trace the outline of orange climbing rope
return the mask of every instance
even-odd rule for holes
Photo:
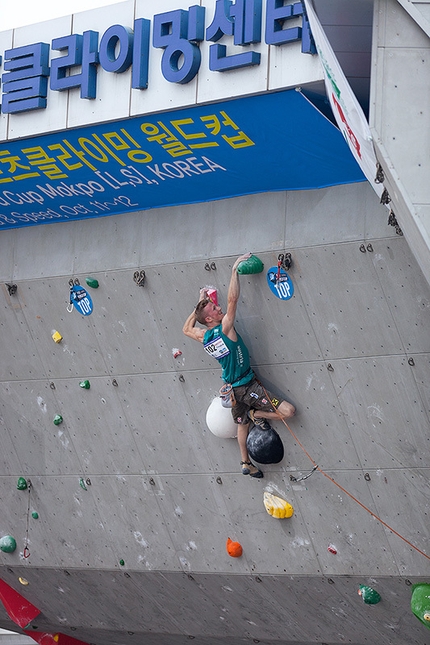
[[[421,550],[406,538],[399,533],[355,497],[336,481],[336,480],[326,473],[319,467],[291,429],[285,419],[278,414],[279,418],[284,424],[294,439],[314,466],[314,470],[317,470],[328,479],[344,493],[366,511],[374,518],[404,542],[427,559],[430,560],[430,556]],[[266,395],[270,400],[270,398],[266,391]]]

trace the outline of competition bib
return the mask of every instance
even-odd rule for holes
[[[221,358],[229,354],[230,351],[221,337],[212,340],[204,345],[204,350],[211,356],[219,360]]]

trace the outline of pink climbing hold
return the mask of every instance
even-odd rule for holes
[[[217,291],[215,288],[208,288],[207,293],[207,297],[217,306],[218,306],[218,302]]]

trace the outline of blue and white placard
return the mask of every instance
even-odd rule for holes
[[[272,266],[267,273],[267,282],[273,294],[278,298],[282,300],[288,300],[294,295],[294,286],[287,272],[281,268],[279,270],[277,266]]]
[[[85,316],[87,316],[91,314],[93,310],[93,305],[91,296],[88,293],[80,284],[74,284],[70,291],[70,301],[74,306],[78,312]]]

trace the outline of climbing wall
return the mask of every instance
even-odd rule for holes
[[[17,548],[0,551],[0,578],[40,610],[26,631],[60,633],[90,643],[182,644],[195,637],[204,645],[219,645],[237,640],[284,644],[331,643],[424,644],[427,630],[410,612],[411,586],[428,573],[428,476],[430,389],[430,291],[404,239],[387,225],[387,214],[368,185],[358,184],[315,191],[267,194],[99,219],[0,232],[0,417],[2,448],[0,455],[0,538],[13,537]],[[273,422],[286,448],[281,463],[264,465],[264,480],[241,475],[236,440],[217,437],[206,425],[206,412],[222,384],[218,366],[181,329],[196,303],[201,286],[213,286],[224,309],[233,260],[250,250],[264,262],[264,272],[240,276],[241,290],[237,327],[250,349],[252,363],[265,385],[297,406],[297,415],[287,424]],[[292,257],[293,297],[286,301],[274,297],[265,274],[287,251]],[[86,289],[93,303],[92,314],[84,316],[69,305],[70,280]],[[262,497],[266,491],[291,505],[293,514],[279,518],[267,511]],[[382,599],[373,605],[357,594],[361,584],[375,590]],[[242,545],[241,557],[230,557],[225,546],[228,537]],[[10,614],[0,611],[0,625],[10,629]]]

